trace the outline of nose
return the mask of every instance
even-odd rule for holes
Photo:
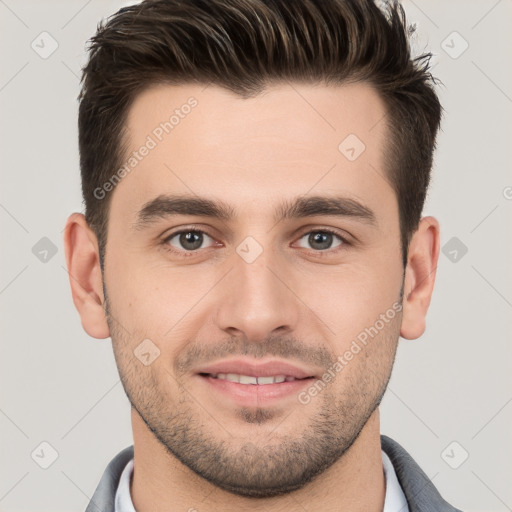
[[[218,327],[233,336],[244,336],[249,341],[262,341],[273,334],[295,331],[297,322],[300,317],[300,302],[292,292],[293,286],[291,272],[286,270],[286,265],[279,266],[275,258],[266,255],[272,251],[264,251],[255,261],[249,264],[236,254],[234,258],[234,267],[226,277],[222,295],[219,299],[215,319]]]

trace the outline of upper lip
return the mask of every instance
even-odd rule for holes
[[[270,360],[263,363],[259,363],[245,359],[231,359],[217,362],[199,369],[196,373],[206,373],[215,375],[221,373],[231,373],[257,377],[260,376],[274,376],[281,375],[294,377],[298,379],[306,378],[314,376],[314,372],[308,371],[287,362],[276,360]]]

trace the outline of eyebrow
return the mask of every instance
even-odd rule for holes
[[[161,219],[179,215],[199,216],[213,218],[225,221],[230,221],[234,219],[236,211],[232,206],[220,200],[213,200],[196,196],[172,195],[160,195],[145,203],[137,214],[136,220],[132,227],[135,231],[142,230]],[[375,226],[377,222],[375,213],[369,208],[354,199],[341,196],[300,196],[292,200],[286,200],[276,208],[274,217],[275,223],[292,218],[301,218],[319,216],[327,216],[348,217]]]

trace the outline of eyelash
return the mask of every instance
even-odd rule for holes
[[[180,256],[187,257],[193,256],[199,253],[200,249],[194,251],[178,250],[172,247],[169,243],[170,240],[178,235],[185,233],[199,233],[209,236],[212,240],[216,239],[206,231],[190,225],[188,228],[179,230],[168,235],[162,242],[165,250],[169,252]],[[309,252],[321,257],[327,254],[339,253],[346,246],[352,245],[350,242],[336,231],[328,228],[323,228],[321,229],[315,229],[307,231],[301,234],[298,240],[302,239],[306,235],[313,233],[329,233],[336,237],[341,241],[341,245],[333,249],[318,250],[316,251],[312,249],[305,249]]]

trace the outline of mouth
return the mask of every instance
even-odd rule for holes
[[[247,375],[231,373],[199,373],[200,376],[227,381],[244,385],[267,385],[278,384],[286,382],[311,380],[315,377],[306,377],[300,378],[289,375],[251,376],[253,375]]]
[[[254,375],[215,373],[202,372],[196,375],[210,398],[216,402],[220,408],[230,408],[234,406],[257,407],[268,407],[283,403],[287,400],[297,402],[299,393],[314,382],[315,377],[309,377],[299,378],[283,374],[262,376]]]
[[[205,386],[205,391],[211,399],[218,401],[220,407],[239,405],[257,407],[273,405],[279,401],[296,397],[306,386],[310,386],[320,372],[321,368],[307,368],[301,363],[288,360],[272,359],[258,360],[246,357],[218,361],[206,366],[196,369],[196,376],[201,386]]]

